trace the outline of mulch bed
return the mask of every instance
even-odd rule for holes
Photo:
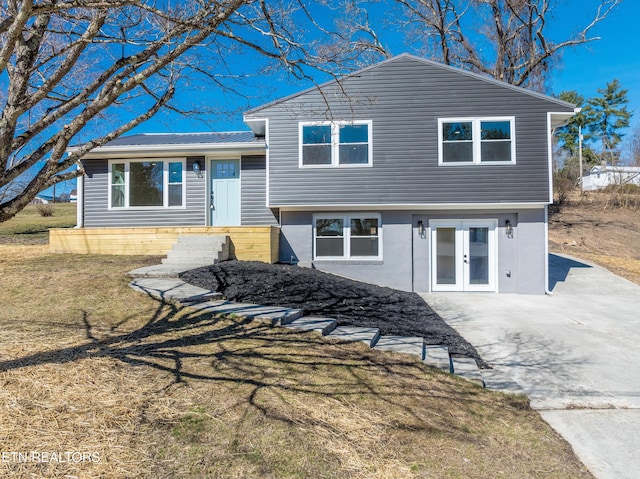
[[[180,276],[183,281],[204,288],[222,293],[226,299],[236,302],[244,302],[301,309],[306,316],[317,316],[335,318],[340,326],[378,327],[383,335],[399,335],[424,337],[427,345],[447,345],[452,355],[474,358],[481,367],[486,366],[473,346],[442,320],[421,297],[416,294],[347,279],[309,268],[280,264],[271,264],[230,260],[185,272]]]

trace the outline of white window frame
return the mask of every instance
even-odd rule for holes
[[[108,210],[135,210],[186,209],[186,158],[143,158],[113,159],[108,161]],[[155,206],[130,206],[130,163],[154,162],[163,162],[163,204]],[[182,163],[182,201],[180,206],[169,206],[169,163]],[[117,164],[125,164],[124,189],[124,207],[112,206],[113,176],[113,166]]]
[[[455,166],[482,165],[507,165],[516,164],[516,147],[515,120],[514,116],[499,116],[494,117],[491,116],[487,117],[466,117],[438,118],[438,164],[442,166]],[[481,149],[483,141],[481,138],[481,123],[489,121],[509,121],[510,125],[511,161],[482,161],[481,154]],[[466,162],[445,162],[443,158],[443,133],[442,131],[444,123],[456,123],[454,122],[467,123],[472,123],[473,160]],[[484,140],[485,142],[491,140]]]
[[[371,167],[373,164],[373,145],[372,120],[360,120],[356,121],[329,121],[299,122],[299,168],[352,168]],[[307,165],[303,164],[303,130],[305,126],[326,126],[331,125],[331,163],[322,165]],[[353,164],[340,164],[339,154],[340,144],[340,126],[347,125],[353,126],[364,125],[368,126],[368,159],[367,163]]]
[[[383,229],[381,215],[380,213],[332,213],[314,214],[312,218],[313,224],[313,259],[316,261],[371,261],[382,260],[383,256]],[[350,224],[352,219],[377,219],[378,223],[377,240],[378,238],[378,256],[351,256],[351,226]],[[316,244],[317,234],[316,224],[318,219],[343,219],[343,246],[344,256],[316,256],[317,248]]]

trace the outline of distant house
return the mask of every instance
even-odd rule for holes
[[[582,189],[585,191],[592,191],[605,188],[611,185],[617,185],[632,184],[640,186],[640,167],[612,166],[608,165],[606,166],[594,166],[582,179]]]
[[[75,190],[71,190],[69,194],[69,201],[72,203],[76,203],[78,199],[77,192],[76,188]]]
[[[289,262],[408,291],[480,291],[543,294],[547,286],[547,209],[552,200],[551,167],[551,131],[574,115],[574,105],[550,97],[410,55],[401,55],[344,77],[247,111],[244,118],[251,131],[214,133],[142,134],[119,138],[89,153],[82,161],[85,173],[78,183],[78,227],[74,230],[54,230],[51,240],[53,252],[165,253],[179,234],[224,234],[230,238],[236,258]]]
[[[31,201],[31,204],[47,204],[50,202],[51,198],[48,199],[38,195]]]

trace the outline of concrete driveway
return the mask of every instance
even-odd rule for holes
[[[551,254],[550,259],[550,286],[553,296],[504,295],[484,293],[431,293],[422,295],[426,301],[452,326],[473,345],[487,362],[519,383],[528,394],[533,408],[572,445],[576,453],[598,479],[635,479],[640,477],[640,353],[640,287],[598,266],[568,257]]]

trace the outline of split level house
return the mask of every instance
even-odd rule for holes
[[[82,161],[85,172],[78,185],[78,228],[51,231],[51,249],[58,252],[165,253],[179,234],[227,234],[236,258],[291,263],[406,291],[483,291],[503,293],[544,294],[548,285],[547,208],[552,201],[551,158],[553,129],[565,123],[576,111],[573,104],[410,55],[401,55],[341,78],[255,108],[245,113],[246,132],[143,134],[121,137],[91,152]]]

